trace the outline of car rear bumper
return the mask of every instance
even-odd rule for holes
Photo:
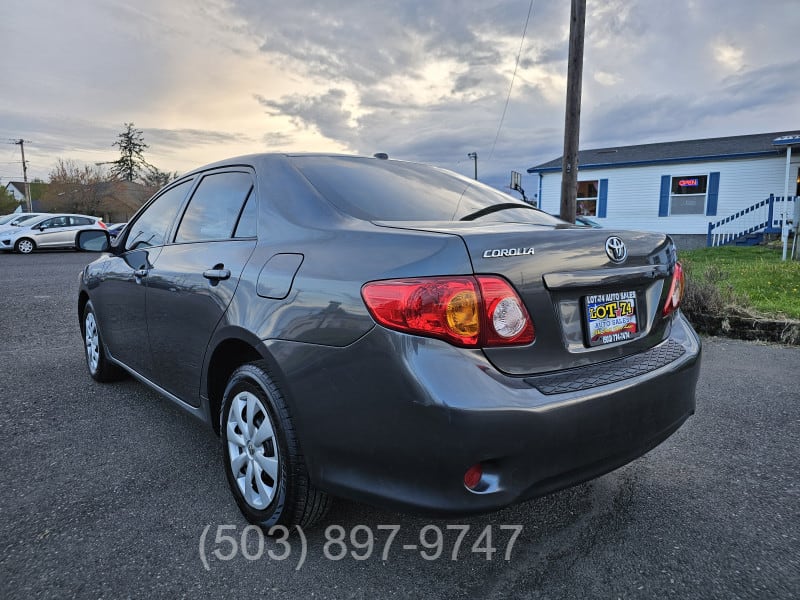
[[[312,479],[320,487],[338,495],[386,506],[444,515],[485,512],[574,485],[614,469],[644,454],[668,437],[695,411],[695,389],[700,367],[700,340],[680,313],[674,320],[669,338],[648,353],[557,374],[525,378],[507,376],[497,371],[480,351],[458,349],[439,341],[400,334],[377,327],[350,347],[310,352],[301,343],[267,342],[268,347],[282,367],[292,411]],[[469,491],[462,482],[466,469],[479,462],[485,472],[477,491]]]

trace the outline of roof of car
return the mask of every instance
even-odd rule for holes
[[[73,213],[41,213],[37,215],[44,220],[50,218],[69,216],[79,217],[83,217],[93,219],[102,220],[102,218],[100,217],[90,215]]]
[[[198,174],[202,172],[222,167],[254,165],[264,161],[306,157],[358,159],[380,161],[409,162],[396,159],[353,154],[322,152],[277,152],[275,153],[256,153],[231,157],[201,166],[190,171],[183,175],[180,179]]]

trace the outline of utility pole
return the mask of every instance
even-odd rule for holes
[[[23,177],[25,190],[25,194],[28,210],[28,212],[32,212],[32,205],[30,187],[27,176],[27,164],[25,158],[24,150],[24,146],[25,140],[21,139],[12,141],[14,144],[19,145],[21,149],[23,172]]]
[[[562,175],[560,217],[564,220],[574,223],[576,214],[576,201],[579,139],[582,81],[586,4],[586,0],[571,0],[571,13],[565,123],[564,148],[562,162]]]
[[[473,159],[474,163],[474,179],[478,181],[477,162],[478,156],[476,152],[472,152],[467,154],[468,158]]]

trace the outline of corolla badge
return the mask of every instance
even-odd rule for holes
[[[485,250],[483,254],[483,258],[491,258],[506,257],[519,256],[534,255],[534,247],[529,247],[527,248],[511,248],[493,249]]]
[[[621,263],[625,261],[627,257],[627,249],[623,241],[619,237],[613,236],[607,239],[605,245],[605,249],[608,256],[614,263]]]

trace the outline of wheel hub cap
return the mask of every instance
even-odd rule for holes
[[[258,510],[266,509],[272,501],[278,488],[279,478],[279,457],[278,446],[269,412],[260,398],[248,390],[236,395],[232,400],[226,423],[227,448],[231,473],[238,489],[247,504]]]

